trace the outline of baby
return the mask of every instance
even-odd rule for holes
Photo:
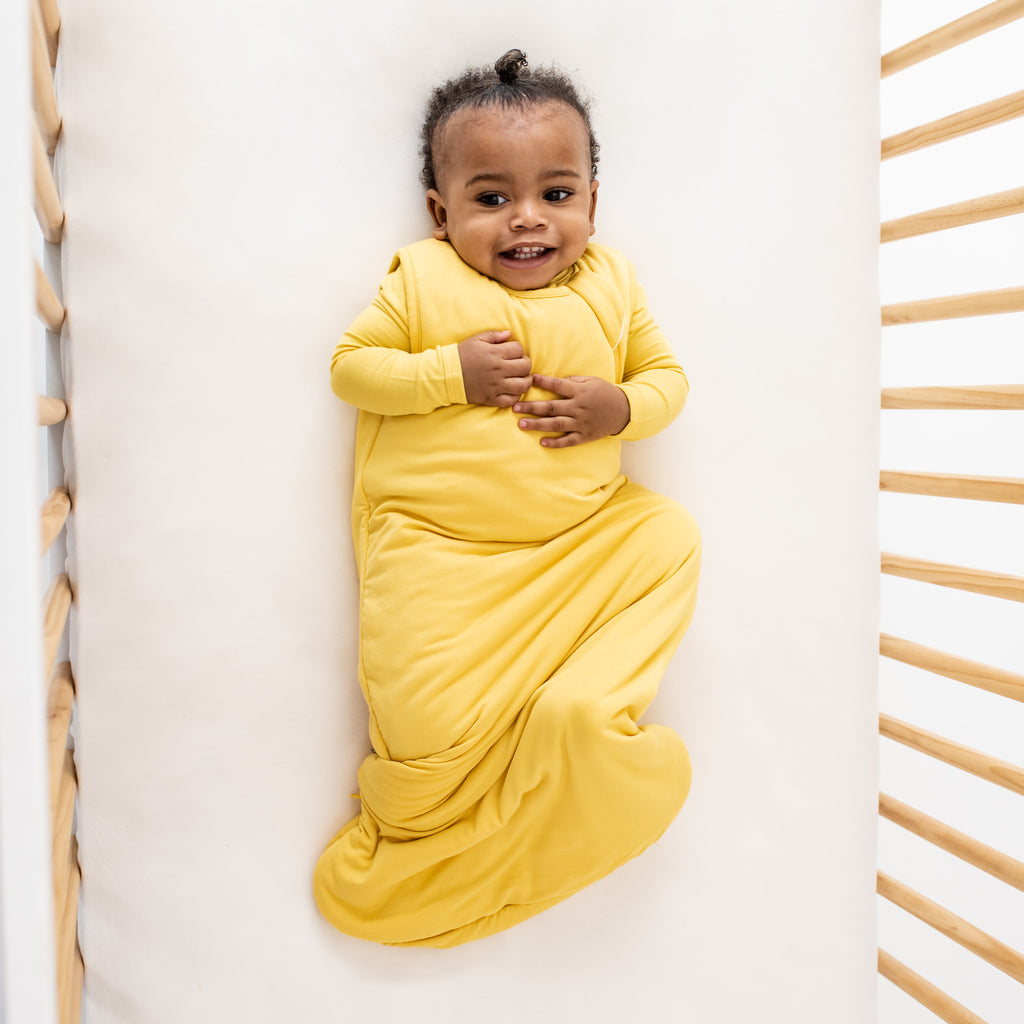
[[[422,132],[423,180],[434,236],[399,251],[374,303],[358,317],[333,353],[332,388],[358,410],[352,531],[360,577],[360,684],[368,706],[372,751],[359,770],[361,812],[336,835],[316,865],[313,891],[324,917],[345,933],[388,944],[452,946],[493,933],[550,907],[638,854],[658,838],[679,811],[690,787],[690,761],[681,739],[666,727],[639,723],[694,612],[699,568],[699,534],[691,515],[678,505],[629,481],[619,472],[621,442],[654,435],[678,414],[688,393],[687,379],[649,311],[628,259],[593,243],[597,152],[588,110],[571,81],[554,68],[529,69],[524,54],[513,49],[491,69],[471,69],[433,91]]]

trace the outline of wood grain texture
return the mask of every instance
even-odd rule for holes
[[[1018,312],[1024,311],[1024,287],[1014,287],[888,304],[881,307],[881,322],[883,327],[925,322]]]
[[[886,819],[1007,884],[1024,892],[1024,863],[969,836],[884,793],[879,793],[879,814]]]
[[[893,241],[1014,215],[1024,212],[1024,186],[971,199],[883,222],[880,229],[880,240],[882,244]]]
[[[902,883],[892,878],[883,872],[879,872],[877,886],[878,893],[1005,973],[1019,982],[1024,983],[1024,955]]]
[[[984,1020],[973,1013],[957,1001],[880,948],[878,954],[878,972],[948,1024],[987,1024]]]
[[[59,244],[63,232],[64,214],[45,149],[42,136],[37,127],[33,134],[34,209],[37,221],[46,241],[52,244]]]
[[[883,161],[1009,121],[1024,115],[1024,89],[957,112],[882,139],[881,146],[881,157]]]
[[[881,77],[886,77],[970,40],[1006,25],[1024,16],[1024,0],[997,0],[989,4],[891,51],[881,57]]]
[[[1024,504],[1024,479],[996,477],[883,470],[880,475],[880,490],[893,492],[1017,504]]]
[[[74,692],[74,683],[69,662],[62,662],[55,667],[50,680],[47,699],[49,771],[51,816],[56,816],[62,775],[67,747],[67,738],[71,720]]]
[[[881,655],[1010,699],[1024,702],[1024,676],[1010,671],[967,659],[883,633],[880,638],[880,651]]]
[[[71,502],[68,490],[62,486],[52,489],[44,502],[41,512],[41,554],[46,552],[59,535],[65,524],[71,508]]]
[[[36,267],[36,308],[37,314],[47,329],[55,333],[60,333],[65,317],[65,311],[46,275],[37,262]]]
[[[1008,384],[994,385],[944,386],[925,386],[898,388],[883,388],[881,392],[881,409],[1002,410],[1024,410],[1024,385]]]
[[[1016,793],[1024,795],[1024,769],[1015,765],[965,746],[883,714],[879,718],[879,730],[881,735]]]
[[[61,19],[56,0],[38,0],[33,5],[38,7],[42,20],[50,66],[55,66],[59,47],[59,34],[61,23]]]
[[[72,592],[67,574],[61,574],[53,579],[44,597],[43,612],[44,674],[49,679],[68,616],[72,599]]]
[[[1024,577],[984,570],[946,564],[883,552],[881,556],[881,573],[999,598],[1024,602]]]
[[[51,70],[51,61],[47,45],[43,18],[37,3],[31,3],[31,48],[33,104],[38,122],[44,138],[46,150],[51,153],[54,151],[60,132],[61,121],[58,109]]]

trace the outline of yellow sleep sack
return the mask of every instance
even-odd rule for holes
[[[331,370],[334,392],[360,409],[356,440],[353,533],[360,576],[360,684],[368,706],[373,750],[358,771],[362,811],[333,838],[314,870],[314,896],[323,915],[342,932],[386,944],[448,947],[494,933],[543,910],[613,870],[654,842],[678,813],[690,788],[690,761],[679,735],[660,725],[638,724],[694,611],[699,569],[699,532],[684,508],[627,480],[619,471],[620,442],[652,435],[679,413],[687,393],[687,379],[649,313],[630,263],[614,250],[592,244],[577,263],[543,290],[515,292],[467,267],[447,242],[429,239],[399,251],[376,301],[358,318],[336,349]],[[537,433],[521,431],[512,410],[466,404],[456,346],[464,338],[488,329],[510,329],[540,374],[601,376],[620,385],[630,399],[631,421],[620,435],[566,449],[543,449]],[[553,397],[533,388],[527,400]]]

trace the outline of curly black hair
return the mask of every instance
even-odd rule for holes
[[[577,112],[583,120],[589,139],[592,177],[596,177],[599,149],[591,122],[589,100],[582,97],[570,77],[553,65],[530,68],[522,50],[512,49],[503,54],[493,67],[472,67],[433,90],[427,105],[420,136],[420,153],[423,159],[420,180],[426,190],[437,188],[435,169],[435,144],[440,131],[457,111],[464,108],[509,107],[520,109],[553,101],[563,102]]]

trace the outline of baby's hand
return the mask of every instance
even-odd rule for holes
[[[508,408],[532,386],[531,363],[518,342],[511,341],[511,331],[483,331],[460,342],[458,347],[467,403]]]
[[[521,429],[553,433],[561,432],[562,436],[541,438],[540,445],[551,448],[562,448],[574,446],[621,432],[629,424],[630,414],[629,402],[624,392],[615,385],[601,378],[577,376],[564,379],[533,374],[533,385],[563,397],[547,401],[516,402],[512,411],[535,417],[521,419],[518,424]]]

